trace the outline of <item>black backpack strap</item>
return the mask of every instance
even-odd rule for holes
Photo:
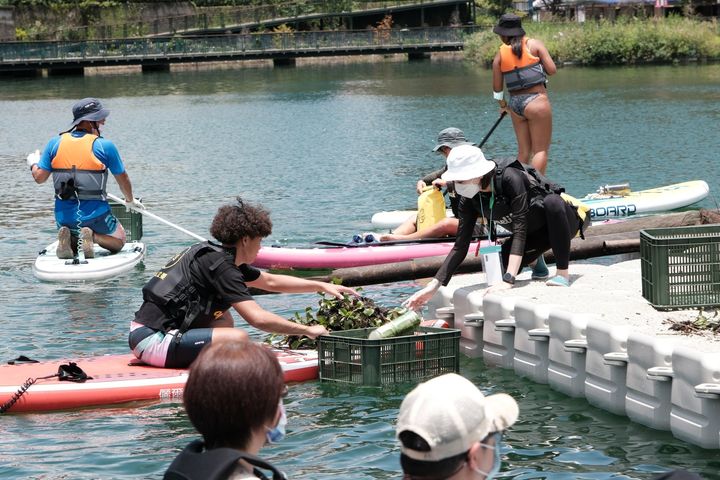
[[[173,461],[164,475],[163,480],[201,480],[226,479],[235,470],[238,460],[244,460],[255,467],[252,473],[262,479],[268,478],[258,469],[269,470],[272,474],[272,480],[286,480],[286,476],[271,464],[251,454],[230,448],[220,448],[205,450],[202,440],[196,440],[188,444],[185,448]]]

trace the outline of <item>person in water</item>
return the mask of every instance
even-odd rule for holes
[[[492,480],[499,472],[502,464],[500,451],[503,432],[515,423],[519,415],[519,407],[514,398],[503,393],[486,396],[470,381],[456,373],[448,373],[420,384],[403,399],[398,416],[396,434],[401,446],[400,463],[406,480],[469,479]]]
[[[172,368],[188,367],[206,345],[220,340],[247,341],[249,336],[242,330],[234,328],[231,307],[252,326],[264,331],[290,335],[305,335],[313,339],[328,332],[322,325],[305,326],[285,319],[260,307],[250,294],[248,287],[283,293],[320,292],[340,298],[345,294],[358,295],[354,289],[339,285],[261,271],[251,266],[259,251],[261,240],[271,234],[272,224],[268,213],[264,208],[245,202],[238,196],[236,203],[221,206],[212,222],[210,233],[219,243],[209,241],[198,243],[177,254],[147,282],[143,289],[143,302],[130,325],[129,346],[137,358],[150,365]]]
[[[58,246],[56,252],[59,259],[70,259],[77,254],[80,239],[84,258],[94,258],[93,243],[97,244],[113,253],[119,252],[127,241],[124,228],[112,213],[107,198],[106,188],[108,172],[113,174],[125,198],[126,204],[142,209],[142,204],[134,198],[131,182],[115,144],[101,136],[101,127],[110,113],[97,98],[85,98],[73,104],[73,120],[70,129],[51,139],[40,156],[38,152],[28,155],[27,161],[36,184],[44,183],[52,174],[55,193],[55,218],[58,231]]]
[[[421,231],[417,231],[417,216],[411,217],[389,234],[383,234],[378,237],[380,241],[414,240],[426,238],[437,238],[456,235],[458,228],[457,207],[458,199],[452,182],[447,182],[440,177],[448,169],[446,164],[442,168],[428,174],[418,181],[416,185],[417,194],[421,194],[427,186],[432,185],[439,189],[446,188],[450,202],[450,206],[453,213],[453,217],[447,217]],[[471,145],[472,143],[467,140],[463,131],[454,127],[449,127],[439,132],[436,145],[432,151],[441,155],[445,160],[453,148],[462,145]],[[477,224],[476,235],[480,235],[482,231],[481,225]]]
[[[183,401],[186,413],[196,430],[202,435],[202,439],[193,440],[173,461],[165,473],[164,480],[266,479],[262,470],[270,470],[275,480],[286,478],[272,465],[257,456],[264,445],[281,441],[285,435],[286,417],[283,399],[287,392],[281,367],[276,357],[271,350],[253,342],[216,342],[203,350],[190,368],[183,395]]]
[[[505,271],[502,281],[490,287],[487,292],[512,288],[519,270],[537,260],[549,247],[554,251],[556,265],[556,275],[547,281],[548,286],[570,286],[569,268],[570,246],[571,239],[582,230],[589,218],[583,206],[564,194],[562,188],[513,158],[492,161],[487,160],[479,148],[468,145],[454,148],[450,153],[447,160],[448,170],[441,176],[448,181],[454,181],[457,194],[461,196],[458,207],[459,213],[459,229],[453,248],[431,282],[403,303],[409,308],[418,309],[428,301],[441,285],[447,285],[455,271],[467,255],[475,223],[479,216],[486,218],[492,232],[496,222],[512,233],[502,244],[502,261]],[[547,271],[532,275],[538,279],[549,276]]]
[[[546,88],[547,76],[556,74],[557,69],[547,49],[540,40],[527,38],[519,16],[512,14],[504,14],[492,31],[500,36],[503,44],[493,60],[492,68],[493,76],[493,96],[499,103],[501,109],[510,111],[512,121],[518,144],[518,158],[521,162],[532,165],[536,170],[545,176],[552,134],[552,110]],[[509,101],[504,100],[503,85],[508,89]]]

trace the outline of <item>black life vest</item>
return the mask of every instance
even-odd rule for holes
[[[554,193],[559,194],[565,192],[564,187],[551,181],[532,166],[522,163],[515,157],[502,157],[493,159],[492,160],[496,165],[494,181],[494,190],[496,198],[503,197],[502,180],[502,175],[507,168],[513,168],[523,172],[529,185],[528,192],[528,198],[529,206],[533,206],[542,208],[544,204],[544,198],[549,194]]]
[[[164,475],[163,480],[201,480],[226,479],[233,473],[239,460],[244,460],[254,466],[253,474],[261,479],[269,479],[259,469],[269,470],[272,474],[272,480],[287,480],[286,475],[271,464],[253,455],[230,448],[220,448],[205,450],[202,440],[194,440],[175,458]]]
[[[163,325],[167,331],[178,326],[179,332],[178,338],[189,328],[192,323],[200,317],[206,317],[211,315],[211,308],[216,295],[198,289],[193,280],[193,268],[195,261],[203,255],[211,252],[228,253],[220,246],[207,241],[193,245],[177,254],[162,268],[153,276],[143,288],[143,300],[157,304],[173,321],[171,325]],[[210,272],[213,276],[219,273],[218,269],[228,261],[223,255],[210,266]]]

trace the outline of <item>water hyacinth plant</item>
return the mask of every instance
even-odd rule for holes
[[[305,309],[304,315],[297,311],[290,320],[303,325],[322,325],[329,331],[336,331],[365,328],[373,328],[381,325],[396,318],[406,310],[400,307],[389,308],[378,305],[370,298],[363,296],[359,297],[344,295],[342,299],[333,297],[327,298],[321,293],[316,313],[311,306]],[[303,336],[272,334],[266,341],[274,346],[283,347],[288,347],[292,349],[316,349],[316,340]]]

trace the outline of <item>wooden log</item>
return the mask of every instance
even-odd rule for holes
[[[586,229],[586,237],[598,235],[610,234],[633,231],[638,232],[641,230],[651,228],[665,228],[692,225],[697,225],[704,223],[702,213],[707,211],[701,210],[691,211],[641,217],[631,218],[621,222],[611,223],[603,223],[591,226]]]
[[[699,210],[634,218],[621,222],[595,225],[587,228],[584,241],[578,237],[574,238],[571,243],[570,260],[578,260],[613,255],[638,252],[640,247],[639,230],[651,228],[663,228],[710,223],[720,223],[720,211]],[[361,267],[337,269],[326,275],[309,277],[314,280],[324,281],[341,280],[343,285],[356,286],[387,283],[408,280],[415,280],[434,276],[444,261],[446,256],[439,256],[404,262]],[[480,258],[470,253],[459,267],[456,273],[470,273],[482,271]],[[551,250],[545,253],[545,258],[548,263],[554,263],[554,257]],[[252,293],[266,293],[253,290]]]
[[[445,256],[438,256],[404,262],[371,266],[337,269],[327,275],[310,278],[321,281],[341,280],[343,285],[355,286],[395,282],[406,280],[415,280],[434,276],[437,271],[445,260]],[[630,253],[639,251],[639,232],[625,232],[616,234],[599,236],[584,240],[577,238],[571,242],[571,260],[577,260],[617,254]],[[456,273],[472,273],[482,271],[480,256],[476,257],[471,253],[461,264]],[[545,256],[547,263],[555,262],[551,250]]]

